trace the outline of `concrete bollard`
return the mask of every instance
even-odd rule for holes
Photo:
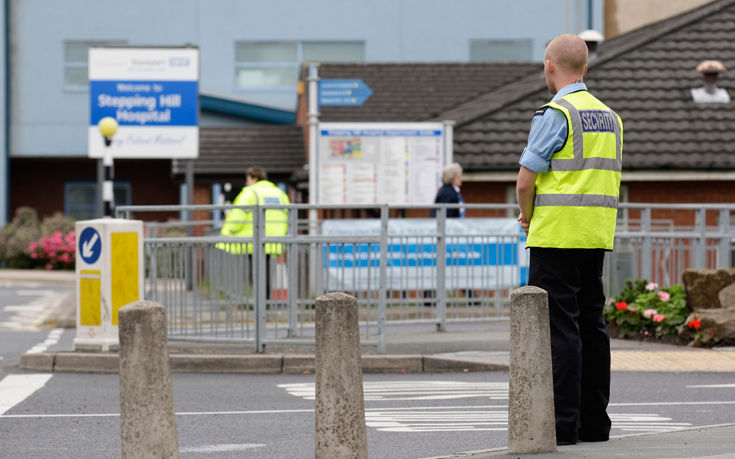
[[[330,293],[316,299],[316,344],[315,367],[316,390],[315,411],[315,458],[320,459],[347,458],[367,458],[367,439],[361,365],[360,337],[358,319],[357,298],[344,293]]]
[[[148,301],[138,301],[122,307],[119,311],[119,365],[122,445],[122,458],[180,458],[179,453],[170,366],[167,345],[165,310],[162,305]]]
[[[539,453],[556,451],[555,420],[548,303],[547,291],[537,287],[528,286],[513,290],[511,296],[510,363],[508,431],[508,449],[510,454]]]

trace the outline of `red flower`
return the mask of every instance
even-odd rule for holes
[[[689,328],[692,329],[700,329],[701,325],[701,321],[697,319],[693,319],[695,320],[690,321],[688,325]]]
[[[627,309],[628,305],[626,302],[619,302],[616,304],[616,308],[619,310],[623,310]]]

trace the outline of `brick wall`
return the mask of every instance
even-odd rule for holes
[[[735,203],[735,182],[720,181],[675,182],[630,182],[626,184],[629,191],[629,203],[709,203],[713,204],[726,203]],[[661,219],[673,221],[676,226],[693,226],[695,221],[695,210],[675,210],[663,209],[652,211],[652,219]],[[711,211],[707,213],[707,225],[717,225],[717,212]],[[639,218],[639,212],[631,210],[630,218]]]
[[[10,162],[10,218],[14,215],[17,207],[28,206],[35,208],[41,217],[64,211],[64,183],[71,181],[82,181],[97,182],[97,169],[96,160],[82,158],[78,159],[12,158]],[[160,205],[175,204],[179,202],[178,185],[171,176],[171,160],[115,160],[115,180],[131,182],[132,204],[139,205]],[[170,214],[140,215],[135,218],[156,219],[165,219]]]

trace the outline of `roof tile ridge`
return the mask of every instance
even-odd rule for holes
[[[596,59],[588,65],[590,69],[597,67],[683,26],[700,20],[735,4],[735,0],[717,0],[713,2],[678,15],[634,30],[614,38],[614,42],[609,44],[610,47],[620,46],[606,53],[604,43],[599,51]],[[454,120],[457,127],[468,124],[489,114],[496,112],[504,107],[546,88],[545,80],[539,78],[535,75],[531,75],[497,88],[486,94],[445,111],[430,120]],[[524,91],[517,94],[517,90]],[[528,89],[522,90],[525,85]]]
[[[506,106],[511,104],[547,87],[545,80],[538,75],[538,69],[531,74],[520,79],[494,89],[490,92],[438,114],[430,119],[438,121],[443,120],[454,120],[457,127],[470,123],[486,115],[494,112]]]

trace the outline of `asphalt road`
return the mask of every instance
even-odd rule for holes
[[[180,449],[184,457],[244,457],[303,458],[314,457],[313,375],[231,375],[177,374],[173,376]],[[415,458],[506,446],[507,372],[484,373],[387,375],[367,374],[364,379],[370,458]],[[52,457],[87,458],[120,457],[118,379],[116,375],[70,374],[44,375],[25,373],[10,375],[14,378],[36,378],[21,381],[26,388],[44,383],[37,378],[48,378],[44,385],[0,416],[1,457],[47,458]],[[656,431],[735,422],[735,382],[730,374],[614,373],[610,413],[614,424],[613,435]],[[0,398],[3,394],[4,381],[0,381]]]
[[[48,308],[65,292],[64,288],[46,289],[0,289],[0,395],[0,458],[83,458],[120,457],[119,390],[117,375],[74,374],[45,374],[19,371],[14,364],[22,353],[32,349],[70,349],[74,330],[57,331],[43,326],[43,305]],[[364,378],[369,454],[375,458],[416,458],[506,446],[507,429],[507,372],[481,373],[401,374],[366,374]],[[175,374],[173,378],[180,448],[183,457],[227,457],[308,458],[314,454],[313,374],[259,375]],[[735,422],[735,377],[727,373],[613,373],[610,413],[613,420],[613,436]]]

